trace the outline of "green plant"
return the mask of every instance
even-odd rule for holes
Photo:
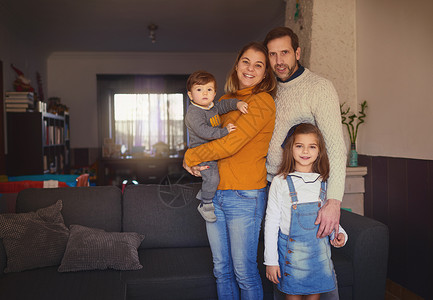
[[[360,104],[361,108],[357,115],[354,113],[350,113],[350,107],[348,107],[345,111],[343,108],[345,104],[346,103],[340,104],[340,109],[342,120],[342,124],[346,125],[349,135],[351,143],[354,144],[356,141],[358,130],[360,124],[364,123],[364,119],[366,116],[365,112],[367,107],[367,101],[365,100]]]

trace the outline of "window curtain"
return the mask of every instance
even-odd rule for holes
[[[125,145],[127,149],[133,151],[152,150],[152,145],[161,142],[168,144],[170,149],[177,149],[183,146],[184,137],[183,106],[183,94],[114,94],[114,109],[115,119],[114,123],[115,131],[115,140],[116,144]]]

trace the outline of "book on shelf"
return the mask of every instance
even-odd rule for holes
[[[4,101],[6,104],[27,104],[31,106],[33,106],[34,103],[33,100],[29,99],[9,99],[5,98],[7,99]]]
[[[4,102],[7,104],[27,104],[32,107],[33,107],[34,103],[34,96],[33,92],[6,92]]]
[[[5,94],[6,98],[23,99],[34,99],[34,93],[32,92],[6,92]]]
[[[48,173],[48,160],[47,155],[44,155],[43,158],[43,168],[44,172],[47,171]]]
[[[27,103],[6,103],[5,107],[7,108],[5,109],[10,108],[28,108],[31,106]]]
[[[6,113],[7,112],[24,112],[33,111],[33,102],[10,102],[6,101],[5,106]]]
[[[33,112],[33,109],[27,108],[6,108],[6,112]]]

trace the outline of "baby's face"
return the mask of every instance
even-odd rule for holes
[[[216,95],[215,86],[214,82],[210,82],[202,85],[195,84],[192,86],[191,91],[188,91],[188,95],[193,102],[199,105],[204,107],[208,107],[213,101]]]

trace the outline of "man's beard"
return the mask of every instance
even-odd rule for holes
[[[292,67],[288,66],[290,65],[284,64],[276,64],[274,68],[277,70],[278,67],[283,67],[287,69],[288,73],[287,72],[287,77],[283,80],[286,80],[290,78],[293,74],[295,71],[295,69],[297,65],[295,65]]]

